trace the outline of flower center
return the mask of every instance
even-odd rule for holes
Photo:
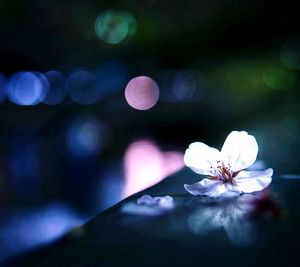
[[[208,178],[220,180],[224,182],[225,183],[231,183],[233,182],[233,178],[235,177],[237,173],[234,173],[231,169],[231,168],[230,164],[226,164],[222,161],[217,161],[217,167],[211,166],[211,173],[212,175]]]

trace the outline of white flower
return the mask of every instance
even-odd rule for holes
[[[205,195],[215,197],[237,195],[243,193],[251,193],[256,191],[260,191],[267,187],[271,182],[272,178],[273,170],[270,168],[263,171],[246,171],[244,170],[253,164],[256,159],[258,151],[258,146],[254,136],[250,135],[244,131],[233,131],[227,137],[221,151],[215,148],[210,147],[203,143],[199,142],[192,143],[186,151],[184,157],[185,164],[195,172],[208,177],[197,183],[190,185],[184,185],[186,190],[193,195]]]
[[[138,198],[136,202],[131,201],[126,203],[122,206],[122,212],[129,214],[135,215],[152,216],[158,216],[166,213],[169,212],[175,207],[173,198],[171,196],[153,197],[149,196],[151,195],[145,195],[139,198]]]

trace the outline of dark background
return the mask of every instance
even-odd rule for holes
[[[129,145],[137,140],[150,140],[157,150],[183,152],[190,142],[197,140],[219,148],[230,130],[245,130],[254,135],[260,147],[259,158],[262,165],[273,167],[276,174],[295,174],[299,172],[298,152],[300,148],[299,99],[300,42],[299,35],[299,12],[295,5],[286,1],[277,3],[264,1],[160,1],[156,0],[124,1],[49,1],[14,1],[0,1],[0,203],[1,207],[0,238],[0,260],[25,249],[53,240],[70,228],[85,221],[122,198],[122,191],[125,181],[123,157]],[[159,102],[151,109],[144,111],[134,109],[127,104],[124,95],[125,88],[130,79],[142,75],[149,76],[156,81],[160,89]],[[48,81],[48,93],[36,102],[24,105],[19,102],[24,95],[12,96],[13,84],[21,71],[29,81],[33,76]],[[110,21],[103,36],[96,35],[96,30],[104,26],[95,25],[98,16]],[[56,71],[55,75],[59,86],[55,87],[49,79],[49,71]],[[38,230],[36,235],[26,234],[33,226]],[[53,99],[49,96],[53,89],[56,93]],[[148,160],[147,149],[142,152]],[[22,89],[26,95],[27,84]],[[158,178],[154,174],[153,183]],[[160,173],[161,178],[167,174]]]

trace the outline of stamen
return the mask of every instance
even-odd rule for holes
[[[226,164],[222,161],[217,161],[217,165],[216,167],[210,166],[211,170],[212,176],[208,178],[224,181],[222,182],[227,183],[232,183],[233,181],[233,179],[236,175],[237,174],[232,172],[230,164],[224,165]]]

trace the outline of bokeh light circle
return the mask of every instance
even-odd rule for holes
[[[275,65],[266,68],[263,73],[262,76],[264,82],[269,88],[276,89],[292,89],[296,88],[297,81],[297,77],[294,73],[293,71],[283,67],[279,67],[274,64]]]
[[[66,97],[67,91],[65,84],[65,77],[62,73],[58,71],[53,70],[45,73],[44,74],[47,79],[49,83],[49,89],[45,98],[42,102],[49,105],[55,105],[61,103],[64,99]]]
[[[196,102],[200,100],[206,90],[206,80],[205,76],[201,72],[196,69],[187,69],[182,71],[170,70],[165,70],[159,73],[157,77],[161,95],[161,100],[170,103],[181,103]]]
[[[66,132],[66,143],[68,151],[75,157],[87,157],[92,156],[102,151],[106,144],[109,138],[110,134],[109,128],[107,124],[99,120],[91,114],[82,114],[71,120]]]
[[[123,90],[124,87],[128,78],[128,68],[123,62],[116,60],[110,60],[99,65],[99,66],[94,72],[97,82],[99,90],[99,93],[100,97],[103,97],[115,94]]]
[[[175,77],[173,83],[173,89],[174,95],[177,101],[182,102],[193,102],[198,100],[201,98],[206,87],[206,83],[203,74],[196,70],[190,69],[192,70],[184,70],[178,73]]]
[[[300,38],[295,38],[288,40],[283,46],[280,53],[280,57],[282,64],[286,67],[291,69],[300,70]]]
[[[143,76],[139,76],[130,80],[126,87],[125,92],[125,97],[128,104],[132,107],[139,110],[147,110],[153,107],[157,102],[159,98],[159,88],[155,81],[149,77]]]
[[[135,19],[129,12],[109,10],[102,13],[96,18],[95,25],[95,32],[99,39],[109,44],[117,44],[121,42],[126,38],[130,37],[134,34],[136,30],[137,24]]]
[[[7,93],[10,100],[14,103],[20,105],[35,105],[39,103],[44,99],[46,95],[48,90],[49,84],[46,78],[43,74],[36,72],[18,72],[12,76],[7,87]]]
[[[126,150],[124,157],[125,185],[123,189],[123,198],[140,191],[153,185],[184,167],[183,154],[177,151],[162,151],[155,143],[150,140],[145,139],[141,139],[130,144]]]
[[[68,78],[67,81],[67,87],[69,91],[69,94],[72,100],[77,103],[86,105],[94,103],[97,101],[99,92],[97,85],[97,82],[95,76],[90,72],[83,70],[73,72]]]

